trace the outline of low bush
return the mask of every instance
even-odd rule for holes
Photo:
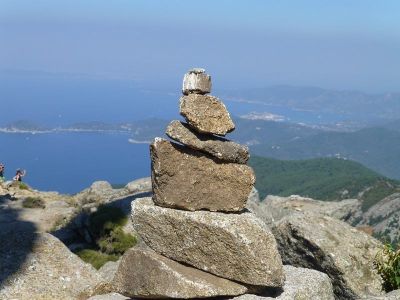
[[[89,249],[85,249],[76,253],[85,261],[92,264],[95,268],[99,268],[108,261],[116,261],[127,250],[133,247],[137,242],[136,237],[123,231],[123,227],[128,222],[128,218],[120,208],[104,205],[98,208],[96,212],[92,213],[89,217],[89,230],[94,242]]]
[[[21,182],[20,181],[18,185],[19,189],[24,190],[29,190],[29,186],[25,183]]]
[[[97,269],[101,268],[106,262],[111,261],[117,261],[119,257],[115,255],[108,255],[92,249],[84,249],[76,252],[77,255],[84,261],[91,264],[93,266]]]
[[[374,262],[374,266],[380,275],[383,281],[383,287],[386,292],[389,292],[400,288],[400,249],[398,246],[397,250],[390,244],[386,244],[383,248],[377,255]]]
[[[44,209],[45,208],[45,204],[43,200],[41,198],[35,197],[28,197],[23,200],[22,205],[25,208],[40,208]]]
[[[89,221],[90,225],[90,232],[97,238],[99,238],[110,233],[114,229],[117,227],[122,227],[127,223],[128,219],[122,210],[116,207],[103,205],[98,208],[97,211],[90,215]]]
[[[102,238],[98,241],[98,245],[101,251],[108,254],[121,255],[127,250],[135,245],[137,241],[135,237],[130,234],[124,233],[121,227],[117,227],[108,234],[108,235]]]

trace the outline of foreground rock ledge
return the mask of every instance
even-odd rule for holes
[[[249,152],[248,147],[239,144],[216,136],[202,134],[192,131],[188,125],[174,119],[167,128],[166,133],[169,137],[191,148],[197,150],[204,152],[224,161],[242,164],[246,164],[249,158]]]
[[[180,113],[194,129],[201,133],[207,133],[221,135],[225,135],[235,129],[235,126],[225,106],[217,97],[205,95],[189,94],[189,95],[181,97],[180,102]]]
[[[128,250],[122,258],[112,284],[114,291],[129,297],[142,297],[154,299],[165,298],[177,298],[182,299],[240,295],[246,292],[247,288],[239,284],[233,282],[193,268],[185,266],[158,254],[150,249],[142,249],[138,248]]]
[[[302,268],[297,268],[289,265],[285,265],[284,270],[286,278],[282,293],[277,292],[273,294],[261,296],[251,295],[244,295],[232,298],[232,299],[243,300],[260,300],[264,299],[289,300],[330,300],[334,300],[334,295],[331,281],[329,277],[324,273],[314,270]]]
[[[373,260],[381,245],[377,240],[339,220],[330,217],[313,214],[293,214],[282,219],[273,230],[279,246],[279,250],[285,264],[301,267],[316,269],[326,273],[331,278],[337,299],[358,299],[363,297],[381,294],[381,281],[373,266]]]
[[[153,198],[156,204],[165,207],[179,208],[192,211],[204,209],[212,211],[218,211],[235,212],[243,210],[247,200],[255,181],[255,177],[252,169],[248,166],[240,164],[218,162],[202,153],[156,137],[155,141],[150,147],[152,166]]]
[[[284,280],[282,261],[278,252],[275,238],[263,222],[250,213],[233,214],[215,213],[204,211],[191,212],[160,207],[155,205],[150,198],[143,198],[132,202],[132,221],[135,229],[147,245],[157,252],[174,260],[185,263],[218,276],[251,285],[275,287],[282,287]]]
[[[77,256],[71,252],[63,243],[53,236],[47,233],[36,233],[27,231],[26,225],[23,229],[21,227],[30,223],[16,223],[12,228],[0,229],[0,299],[79,299],[83,295],[90,294],[90,290],[103,281],[91,265],[85,263]]]

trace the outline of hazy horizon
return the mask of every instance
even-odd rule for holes
[[[400,67],[400,20],[397,16],[400,6],[397,1],[337,1],[333,2],[309,1],[265,1],[255,0],[243,2],[219,1],[125,1],[50,1],[2,0],[0,12],[0,71],[11,70],[27,70],[54,73],[79,74],[111,80],[116,79],[129,80],[140,86],[158,89],[179,89],[183,74],[190,68],[197,66],[204,67],[213,77],[214,86],[221,89],[250,88],[278,85],[313,86],[338,90],[356,90],[372,93],[399,92],[397,72]]]

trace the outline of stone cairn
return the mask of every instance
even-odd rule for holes
[[[157,137],[150,147],[151,156],[153,197],[139,199],[132,202],[132,219],[134,228],[144,243],[127,251],[121,261],[113,282],[114,290],[129,297],[148,298],[202,298],[222,296],[233,296],[249,293],[258,293],[281,288],[285,280],[282,263],[274,236],[261,220],[245,209],[247,200],[255,182],[255,177],[252,169],[245,164],[249,158],[248,148],[221,137],[234,130],[235,126],[224,104],[216,97],[207,95],[211,90],[211,77],[202,69],[193,69],[184,76],[183,87],[183,95],[180,100],[180,112],[187,122],[172,121],[167,128],[166,133],[174,142]]]

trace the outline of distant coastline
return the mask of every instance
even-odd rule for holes
[[[28,134],[32,135],[41,134],[46,134],[69,133],[97,133],[118,134],[134,134],[130,128],[118,129],[101,129],[79,128],[58,128],[38,130],[39,129],[22,129],[11,127],[0,128],[0,133],[7,134]],[[128,142],[132,144],[149,144],[152,142],[146,139],[143,135],[142,139],[128,138]]]
[[[55,132],[52,130],[33,130],[25,129],[7,128],[0,128],[0,133],[13,134],[43,134]]]
[[[115,130],[109,129],[111,130],[105,129],[90,129],[68,128],[58,128],[42,130],[27,129],[9,128],[0,128],[0,133],[15,134],[47,134],[51,133],[70,132],[74,132],[81,133],[85,132],[92,133],[130,133],[130,130]]]
[[[152,142],[150,141],[141,141],[130,138],[128,140],[129,143],[134,144],[149,144]]]

